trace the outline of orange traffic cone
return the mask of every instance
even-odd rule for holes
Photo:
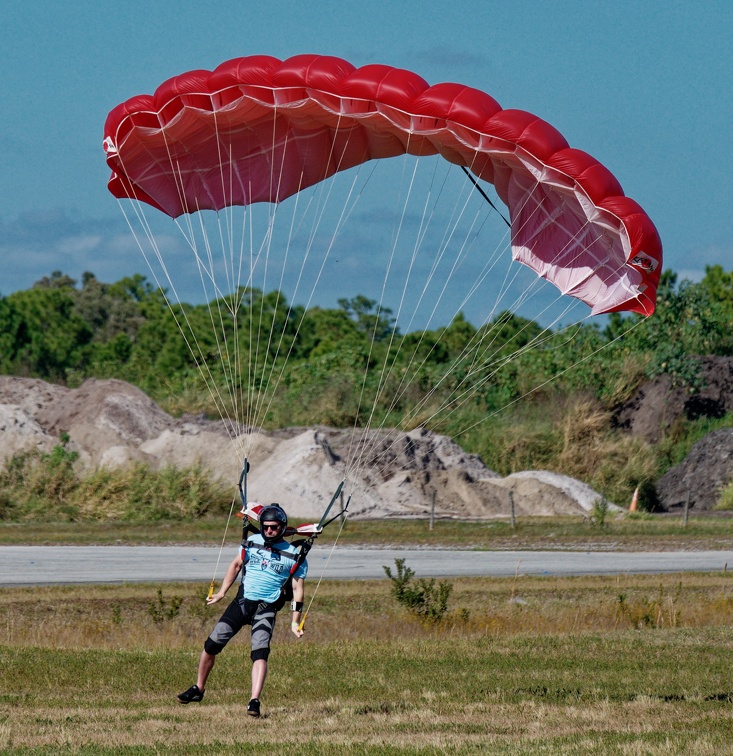
[[[629,508],[629,512],[636,512],[638,507],[638,492],[639,490],[637,486],[633,494],[631,503]]]

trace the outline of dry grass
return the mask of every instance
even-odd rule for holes
[[[407,640],[573,634],[650,629],[702,628],[733,625],[733,572],[710,574],[560,577],[468,578],[454,580],[448,613],[442,623],[430,625],[413,618],[390,597],[389,581],[324,581],[320,587],[308,620],[308,643],[342,643],[367,639],[388,641],[398,637]],[[204,600],[208,585],[186,583],[165,585],[131,584],[120,586],[53,586],[38,588],[9,588],[0,593],[0,645],[63,649],[86,648],[113,650],[146,648],[151,650],[190,649],[191,640],[203,638],[223,609],[221,605],[206,608]],[[276,641],[290,640],[285,622],[277,627]]]
[[[348,520],[339,538],[339,545],[397,547],[401,548],[418,547],[472,549],[541,549],[625,551],[711,550],[733,548],[733,518],[726,513],[703,516],[691,515],[686,528],[681,515],[651,515],[641,513],[632,515],[608,515],[603,528],[593,524],[589,517],[519,517],[514,529],[508,520],[497,519],[475,522],[460,520],[437,520],[432,531],[427,520]],[[226,517],[209,517],[193,520],[149,522],[0,522],[0,545],[39,544],[197,544],[217,547],[221,543],[226,522]],[[241,536],[241,522],[233,518],[228,531],[227,542],[237,544]],[[319,544],[331,544],[339,529],[335,522],[319,540]]]
[[[203,607],[204,585],[184,584],[160,586],[146,585],[7,589],[0,594],[0,750],[15,753],[211,753],[422,753],[601,754],[729,753],[733,735],[733,637],[733,577],[728,574],[707,575],[550,578],[468,579],[454,581],[450,617],[440,625],[423,625],[391,600],[388,581],[323,582],[301,641],[288,636],[284,621],[278,625],[262,720],[253,722],[243,715],[250,666],[246,638],[236,640],[218,661],[203,705],[181,707],[173,696],[192,682],[201,643],[221,610]],[[183,600],[176,616],[166,617],[178,597]]]

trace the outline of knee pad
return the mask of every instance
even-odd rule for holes
[[[207,638],[204,646],[204,650],[210,655],[215,656],[219,654],[223,649],[224,645],[211,640],[211,638]]]
[[[251,651],[251,658],[252,662],[262,659],[267,660],[269,656],[270,652],[270,648],[269,647],[265,648],[256,649]]]

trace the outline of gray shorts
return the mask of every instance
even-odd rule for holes
[[[232,601],[218,621],[206,642],[204,647],[208,654],[217,655],[236,634],[246,625],[251,625],[252,629],[251,640],[251,657],[253,661],[260,659],[267,659],[270,651],[270,644],[275,625],[277,610],[272,604],[244,599],[237,598]]]

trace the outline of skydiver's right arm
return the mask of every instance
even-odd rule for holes
[[[243,562],[242,561],[241,556],[238,555],[231,563],[228,568],[220,588],[218,592],[212,595],[211,598],[207,598],[207,604],[211,605],[216,603],[224,597],[231,586],[235,581],[241,570]]]

